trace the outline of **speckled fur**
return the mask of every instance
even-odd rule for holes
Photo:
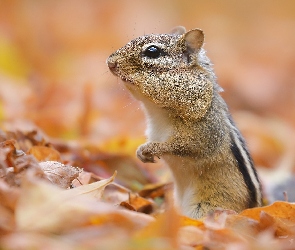
[[[108,64],[112,72],[123,80],[130,91],[137,99],[141,101],[146,114],[148,127],[146,133],[148,138],[148,142],[140,146],[137,151],[138,157],[144,162],[154,162],[155,157],[163,158],[171,170],[175,181],[175,191],[176,201],[185,215],[196,218],[204,217],[208,212],[218,207],[240,211],[249,207],[249,191],[241,173],[238,169],[237,162],[231,151],[231,136],[233,128],[229,121],[230,117],[227,106],[219,94],[221,89],[217,83],[211,64],[202,47],[203,41],[203,31],[195,30],[186,33],[182,27],[174,30],[174,34],[148,35],[136,38],[114,53],[108,59]],[[163,50],[165,55],[155,59],[144,56],[143,52],[151,45],[155,45]],[[261,200],[260,185],[258,179],[254,181],[257,197],[256,206],[260,205]],[[195,44],[192,38],[200,40]],[[256,174],[250,174],[254,180]]]

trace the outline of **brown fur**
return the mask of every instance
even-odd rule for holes
[[[154,162],[155,156],[163,158],[171,170],[174,177],[176,201],[185,215],[196,218],[200,218],[216,208],[232,209],[238,212],[253,205],[257,206],[261,205],[261,194],[259,181],[253,168],[251,158],[247,157],[247,150],[237,128],[232,123],[227,106],[219,94],[220,88],[216,82],[216,78],[209,60],[206,56],[203,47],[204,36],[202,31],[197,29],[185,33],[184,28],[176,28],[173,34],[151,35],[140,37],[132,41],[111,55],[107,62],[112,72],[123,80],[130,91],[135,97],[142,102],[147,119],[148,126],[147,131],[148,142],[140,146],[137,151],[138,157],[144,162]],[[242,158],[241,163],[247,174],[240,171],[238,161],[231,150],[233,145],[241,151]],[[147,56],[147,51],[150,46],[156,46],[161,51],[161,55],[155,58]],[[254,202],[245,179],[253,183],[255,198]]]

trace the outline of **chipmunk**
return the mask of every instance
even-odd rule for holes
[[[147,142],[138,148],[137,155],[142,162],[155,162],[155,157],[164,159],[171,171],[174,179],[176,202],[184,215],[194,218],[201,218],[217,208],[230,209],[239,212],[247,208],[261,206],[262,201],[261,186],[250,155],[248,151],[244,140],[233,120],[225,102],[219,94],[222,90],[218,84],[210,61],[206,55],[203,47],[204,41],[203,31],[199,29],[194,29],[187,32],[184,27],[177,27],[169,34],[154,34],[142,36],[131,41],[108,57],[107,63],[110,70],[113,74],[121,78],[134,97],[141,102],[147,118]]]

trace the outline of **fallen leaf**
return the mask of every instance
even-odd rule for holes
[[[284,236],[293,235],[295,236],[295,222],[290,221],[290,220],[273,216],[264,211],[263,210],[260,214],[260,219],[259,223],[260,229],[261,231],[269,229],[273,230],[275,234],[275,236],[280,237]]]
[[[178,234],[179,242],[182,245],[184,245],[197,247],[197,246],[202,248],[199,249],[205,249],[203,248],[202,244],[204,243],[204,239],[205,235],[204,236],[204,231],[199,228],[195,226],[183,226],[185,227],[181,227]]]
[[[224,229],[208,230],[205,233],[205,239],[203,245],[209,249],[230,249],[231,245],[236,247],[233,249],[238,249],[243,246],[247,243],[247,240],[241,235],[239,233],[229,229],[225,228]],[[240,247],[237,246],[241,245],[240,246]]]
[[[106,179],[96,182],[85,185],[82,185],[78,187],[68,190],[67,191],[68,194],[75,195],[91,196],[99,200],[102,196],[102,192],[103,192],[106,186],[113,182],[117,174],[117,171],[115,171],[113,175],[110,178]]]
[[[65,165],[59,162],[53,161],[47,161],[43,162],[40,162],[39,164],[41,168],[44,172],[48,180],[49,180],[54,184],[62,188],[69,188],[73,180],[78,177],[82,171],[83,170],[76,167]]]
[[[155,184],[149,184],[145,185],[143,189],[138,192],[140,196],[148,198],[154,198],[152,199],[159,197],[164,197],[164,195],[167,191],[169,188],[171,191],[173,184],[171,183],[157,183]]]
[[[76,187],[83,185],[89,184],[91,180],[92,176],[92,173],[90,173],[86,171],[81,171],[78,176],[78,177],[73,180],[72,183],[73,186]]]
[[[129,197],[130,198],[126,201],[121,202],[120,205],[121,206],[131,210],[140,212],[144,213],[149,214],[153,212],[153,202],[150,201],[146,199],[135,194],[131,194],[130,192]]]
[[[254,238],[260,233],[261,229],[259,225],[259,222],[253,219],[243,216],[237,214],[235,215],[231,215],[226,218],[225,227],[237,232],[247,239],[251,241]]]
[[[3,207],[0,203],[0,235],[3,235],[8,233],[9,232],[13,231],[15,228],[15,220],[13,211],[4,206]]]
[[[49,249],[47,250],[54,249],[73,250],[77,249],[78,250],[78,246],[76,249],[76,245],[72,242],[67,241],[57,237],[52,237],[52,236],[48,234],[44,234],[40,232],[15,232],[2,237],[1,236],[0,244],[2,249],[18,250],[21,249]]]
[[[229,215],[233,215],[237,213],[236,212],[232,210],[226,209],[215,209],[215,210],[211,212],[203,219],[204,223],[204,225],[208,228],[213,229],[215,230],[220,229],[220,230],[225,228],[227,219]]]
[[[167,205],[165,213],[160,214],[157,216],[155,221],[151,223],[144,229],[136,233],[135,237],[138,239],[142,239],[147,240],[153,238],[161,239],[162,238],[167,240],[169,241],[165,244],[169,243],[170,247],[171,248],[166,248],[168,249],[173,248],[171,249],[177,248],[178,244],[178,232],[181,225],[180,224],[181,218],[179,214],[173,205],[172,200],[172,194],[170,193],[168,194],[167,195]]]
[[[36,230],[40,232],[58,232],[69,229],[89,223],[91,217],[100,214],[115,212],[115,208],[105,203],[98,201],[97,196],[101,196],[103,188],[113,180],[115,176],[115,173],[111,178],[95,183],[83,186],[73,189],[65,190],[46,182],[28,176],[23,182],[20,197],[15,211],[17,230]]]
[[[181,216],[181,220],[180,222],[182,226],[191,226],[202,227],[204,226],[204,222],[200,220],[193,219],[185,216]]]
[[[12,211],[14,211],[16,204],[20,194],[20,190],[18,188],[14,187],[10,187],[4,180],[0,179],[0,197],[1,205],[5,207],[6,207]]]
[[[39,162],[44,161],[61,161],[61,157],[59,152],[53,148],[48,147],[44,146],[32,146],[27,153],[33,155]]]
[[[287,219],[293,222],[295,222],[295,204],[286,202],[278,201],[268,206],[252,208],[253,209],[247,209],[241,212],[240,215],[242,216],[246,216],[250,218],[254,219],[258,221],[260,220],[260,215],[262,211],[266,212],[270,215],[275,217]]]

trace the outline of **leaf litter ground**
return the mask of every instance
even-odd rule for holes
[[[137,162],[126,156],[111,155],[102,152],[98,149],[92,148],[90,154],[85,154],[86,149],[66,143],[55,144],[45,140],[41,133],[37,130],[29,132],[13,131],[1,131],[0,154],[0,169],[1,173],[0,186],[0,241],[1,249],[155,249],[295,249],[295,204],[287,202],[276,202],[271,205],[260,208],[248,209],[238,214],[230,210],[217,210],[201,220],[195,220],[180,215],[173,206],[171,195],[172,191],[172,183],[153,183],[152,178],[139,167],[136,172],[141,173],[137,178],[138,185],[127,185],[128,172],[120,178],[116,178],[117,172],[112,170],[118,165],[118,161],[125,162],[126,167],[136,168]],[[103,177],[88,171],[95,167],[102,169]]]

